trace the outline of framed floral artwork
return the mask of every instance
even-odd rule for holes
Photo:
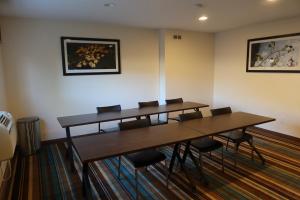
[[[121,74],[120,51],[120,40],[114,39],[102,39],[90,38],[68,37],[61,37],[62,62],[63,66],[63,76],[74,75],[84,75],[107,74]]]
[[[281,35],[269,37],[260,38],[252,39],[248,40],[247,51],[247,61],[246,72],[269,72],[300,73],[300,33],[295,33],[293,34]]]

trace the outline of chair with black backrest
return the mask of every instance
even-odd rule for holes
[[[149,101],[145,102],[138,102],[139,108],[153,107],[157,107],[159,106],[159,102],[157,101]],[[165,124],[168,122],[160,120],[160,114],[157,114],[157,118],[155,119],[151,119],[151,116],[150,115],[144,116],[149,119],[150,119],[151,125],[156,125]],[[138,119],[140,119],[139,117]]]
[[[245,132],[245,128],[244,130],[236,130],[220,134],[218,135],[221,137],[226,139],[227,140],[226,147],[226,151],[228,148],[228,144],[230,140],[234,145],[235,154],[234,158],[234,162],[235,168],[237,163],[236,159],[239,147],[242,142],[248,142],[252,149],[251,150],[251,157],[253,160],[253,151],[255,147],[253,145],[253,136]],[[224,108],[211,109],[212,116],[216,116],[221,115],[233,113],[230,107],[222,107]]]
[[[207,136],[199,139],[192,140],[191,142],[191,146],[198,150],[199,155],[199,159],[201,171],[203,169],[202,158],[202,154],[205,153],[212,153],[210,152],[218,149],[221,148],[221,156],[222,170],[224,173],[224,164],[223,147],[223,143],[219,141],[213,139]],[[184,122],[185,121],[196,119],[200,119],[203,118],[202,114],[200,111],[196,111],[196,112],[181,114],[179,116],[180,121]]]
[[[166,104],[167,105],[176,104],[183,103],[183,99],[181,98],[176,98],[174,99],[167,99],[165,100]],[[167,113],[167,120],[171,120],[180,121],[179,116],[175,117],[169,117],[169,113]],[[180,114],[184,114],[184,110],[180,111],[183,112]]]
[[[123,156],[133,165],[135,169],[135,179],[136,183],[135,187],[136,193],[136,198],[138,198],[138,170],[142,168],[144,168],[150,165],[153,165],[160,162],[165,160],[167,158],[164,154],[157,150],[153,149],[147,149],[149,150],[144,150],[129,154]],[[141,119],[119,123],[119,127],[121,131],[140,128],[143,128],[147,127],[151,125],[149,118],[145,118],[147,119]],[[121,156],[119,156],[118,172],[118,176],[120,179],[121,158]]]
[[[120,112],[121,110],[121,105],[112,105],[114,106],[109,106],[99,107],[95,108],[97,109],[97,113],[99,114],[113,112]],[[101,129],[101,126],[99,121],[98,127],[99,133],[111,132],[119,130],[117,129],[119,128],[113,128],[106,130]],[[122,122],[122,118],[120,121]]]

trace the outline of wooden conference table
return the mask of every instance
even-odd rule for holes
[[[57,118],[62,128],[65,128],[66,132],[66,136],[68,144],[68,155],[71,162],[71,168],[74,172],[74,167],[72,149],[72,142],[71,138],[70,127],[72,127],[84,125],[110,121],[119,120],[138,117],[149,115],[168,113],[173,112],[193,109],[195,110],[199,110],[199,108],[208,107],[208,105],[199,103],[191,102],[184,102],[182,103],[165,105],[161,105],[156,107],[134,108],[130,109],[124,109],[119,112],[111,112],[98,114],[98,113],[87,114],[59,117]]]
[[[169,174],[172,173],[175,157],[179,160],[182,168],[184,169],[184,162],[178,153],[178,143],[203,137],[215,135],[220,133],[273,121],[276,119],[242,112],[237,112],[235,113],[227,114],[220,116],[197,119],[184,122],[161,125],[125,131],[121,131],[107,134],[102,134],[71,139],[75,148],[83,165],[82,173],[83,177],[82,185],[85,192],[85,186],[89,186],[88,175],[88,163],[94,161],[121,155],[138,151],[172,144],[176,144],[174,149],[169,168]],[[194,163],[197,168],[198,166],[197,161],[192,154],[189,149],[186,150],[184,156],[189,155]],[[186,174],[188,179],[192,184],[192,179]]]

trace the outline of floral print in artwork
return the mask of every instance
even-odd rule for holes
[[[295,33],[293,34],[283,35],[267,37],[263,38],[252,39],[248,40],[247,72],[295,72],[300,73],[300,33]]]
[[[106,74],[121,74],[120,51],[120,39],[110,39],[90,38],[68,37],[61,37],[62,58],[63,70],[63,76],[72,75],[83,75]]]
[[[69,43],[67,44],[68,54],[68,65],[69,69],[111,69],[115,68],[116,63],[115,62],[115,45],[111,44],[98,44],[78,43]]]

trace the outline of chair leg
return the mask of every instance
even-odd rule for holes
[[[121,161],[121,156],[119,156],[118,165],[118,179],[120,179],[120,175]]]
[[[169,113],[166,114],[167,119],[167,123],[169,123]]]
[[[98,130],[100,134],[101,132],[101,127],[99,122],[98,124]]]
[[[254,151],[252,147],[251,149],[251,159],[254,160]],[[252,137],[251,142],[251,143],[253,147],[253,139]]]
[[[181,146],[183,145],[179,144],[178,149],[178,154],[180,155],[181,150]],[[175,160],[176,164],[176,170],[178,168],[180,163],[179,162],[178,160]]]
[[[167,170],[169,170],[167,166],[167,162],[165,158],[164,162],[164,166],[166,170],[166,185],[168,189],[169,177],[169,171]]]
[[[240,144],[236,143],[235,144],[235,150],[234,161],[234,165],[236,168],[237,164],[237,159],[238,149],[238,145]]]
[[[136,198],[137,200],[139,196],[138,187],[138,171],[139,170],[135,169],[135,186]]]
[[[203,166],[202,155],[200,151],[199,154],[199,161],[201,173],[203,172]]]
[[[226,147],[226,152],[228,149],[229,139],[228,137]]]
[[[158,126],[160,123],[160,114],[158,114]]]
[[[222,146],[221,158],[222,160],[222,172],[224,172],[224,147]]]
[[[170,174],[167,170],[166,184],[167,189],[169,185],[169,180],[171,173]]]
[[[178,152],[180,155],[181,145],[182,144],[179,144],[178,147]]]

